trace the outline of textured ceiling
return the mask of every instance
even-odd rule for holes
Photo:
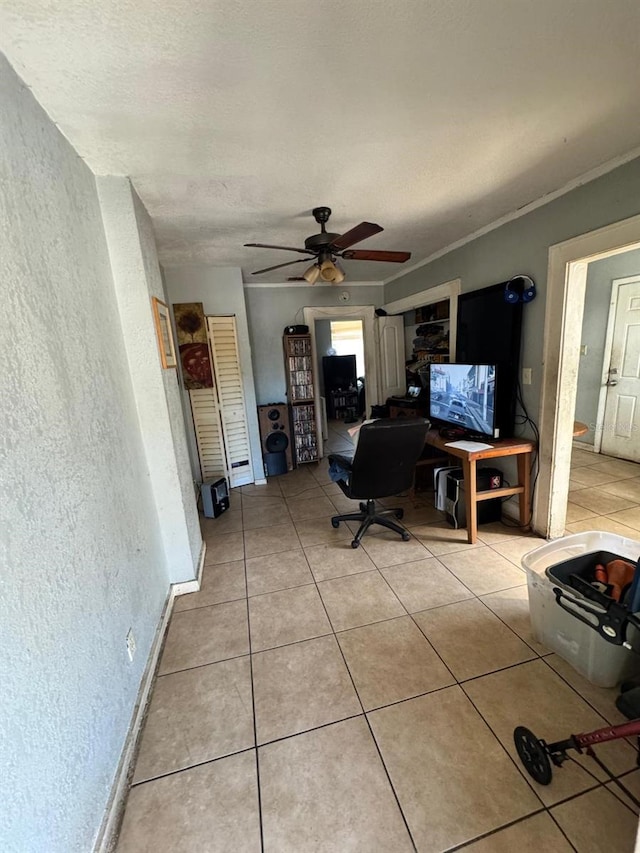
[[[412,251],[410,265],[601,164],[640,146],[640,3],[636,0],[328,0],[68,0],[2,0],[0,47],[61,129],[96,173],[130,174],[155,223],[162,262],[171,265],[188,262],[241,266],[247,281],[252,270],[293,259],[288,253],[242,248],[242,243],[255,241],[296,246],[317,229],[309,210],[324,203],[334,209],[330,230],[342,232],[363,219],[380,223],[386,230],[359,247]],[[399,271],[397,265],[345,262],[349,280],[381,280]],[[278,282],[305,269],[303,264],[258,279]]]

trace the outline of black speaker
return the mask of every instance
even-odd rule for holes
[[[281,474],[293,469],[293,461],[291,439],[290,415],[289,406],[285,403],[274,403],[257,407],[261,439],[261,446],[265,463],[267,467],[267,475]],[[284,460],[284,471],[282,460],[271,458],[276,454],[281,454]],[[269,470],[270,465],[274,470]]]

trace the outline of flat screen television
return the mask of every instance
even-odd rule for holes
[[[496,428],[500,438],[513,436],[516,411],[516,396],[520,359],[522,316],[523,303],[507,303],[504,295],[506,281],[484,288],[459,295],[455,361],[459,363],[496,365],[498,380],[495,403]]]
[[[436,424],[459,428],[470,434],[492,437],[496,437],[496,413],[495,408],[496,386],[496,366],[484,364],[454,364],[434,363],[429,365],[430,407],[430,417]]]
[[[336,356],[323,356],[323,371],[325,391],[347,390],[356,387],[356,355],[350,355]]]

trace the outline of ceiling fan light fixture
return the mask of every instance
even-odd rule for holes
[[[315,284],[319,277],[321,272],[319,267],[317,264],[313,264],[303,273],[303,277],[307,282],[311,284]]]
[[[320,277],[323,281],[331,283],[338,283],[344,280],[344,275],[335,265],[331,260],[324,260],[320,266]]]

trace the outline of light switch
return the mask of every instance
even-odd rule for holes
[[[522,368],[522,381],[523,385],[531,385],[532,381],[532,368]]]
[[[588,351],[588,347],[586,344],[580,346],[580,355],[586,356]]]

